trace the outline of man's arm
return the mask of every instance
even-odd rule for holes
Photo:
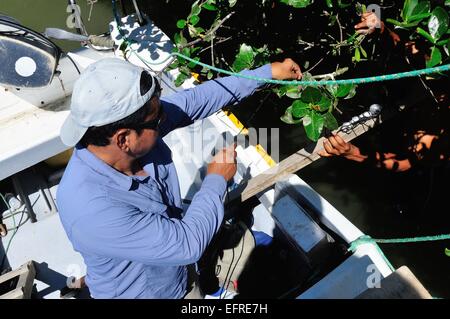
[[[373,151],[373,159],[368,155],[362,153],[358,147],[349,142],[345,142],[340,136],[336,134],[326,139],[323,144],[324,150],[320,151],[318,154],[323,157],[327,157],[340,156],[353,161],[361,163],[371,163],[376,167],[398,172],[409,170],[411,166],[409,159],[398,159],[396,154],[392,153],[385,153],[377,151]]]
[[[85,217],[77,221],[72,228],[72,238],[75,250],[106,257],[141,262],[145,264],[164,265],[186,265],[197,261],[201,256],[207,245],[220,226],[223,216],[224,210],[222,202],[226,186],[226,180],[220,175],[208,175],[205,179],[200,190],[195,196],[183,220],[165,217],[159,213],[143,212],[132,206],[105,204],[104,210],[97,208],[95,219]],[[111,200],[105,199],[105,203]]]
[[[231,179],[236,171],[235,146],[223,150],[217,154],[212,163],[208,165],[208,173],[200,189],[193,198],[192,202],[183,219],[168,218],[157,212],[143,212],[130,205],[126,206],[121,203],[114,206],[110,199],[104,199],[102,207],[95,206],[96,214],[88,218],[84,217],[72,226],[72,241],[75,249],[91,254],[107,257],[140,262],[147,264],[174,266],[175,265],[187,265],[199,260],[210,241],[221,225],[224,212],[223,199],[226,188],[226,181]]]
[[[166,97],[160,98],[167,116],[167,118],[160,129],[163,136],[176,128],[188,125],[196,120],[205,118],[216,112],[225,106],[238,103],[243,99],[252,94],[265,83],[233,76],[229,76],[206,82],[194,88],[182,91]],[[286,59],[282,62],[277,62],[265,65],[254,70],[247,70],[240,72],[243,74],[269,79],[301,79],[301,72],[299,66],[290,59]]]

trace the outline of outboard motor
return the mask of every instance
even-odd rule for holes
[[[34,31],[23,26],[17,21],[9,17],[0,15],[0,85],[9,86],[19,88],[36,88],[48,86],[53,79],[62,51],[53,42],[44,36]]]

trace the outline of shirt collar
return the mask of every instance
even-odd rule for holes
[[[121,188],[127,190],[127,191],[131,190],[133,183],[133,178],[122,173],[118,171],[100,159],[86,148],[78,144],[75,148],[75,155],[83,162],[96,172],[101,175],[105,176],[110,179]]]

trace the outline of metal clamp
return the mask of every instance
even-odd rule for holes
[[[358,116],[354,116],[349,122],[344,122],[339,130],[343,132],[348,134],[349,133],[358,125],[365,122],[370,119],[375,118],[380,115],[382,108],[382,106],[378,104],[374,104],[370,106],[369,111],[364,112]]]

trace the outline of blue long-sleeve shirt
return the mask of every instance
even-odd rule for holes
[[[187,288],[187,265],[198,261],[211,239],[221,225],[224,209],[222,200],[226,189],[226,182],[223,177],[215,174],[207,175],[183,217],[179,183],[169,147],[159,138],[154,148],[142,159],[143,167],[149,176],[128,176],[119,172],[105,163],[85,148],[77,146],[69,162],[57,192],[57,203],[62,224],[75,250],[81,253],[87,267],[86,282],[93,298],[183,298]],[[236,103],[254,92],[262,83],[232,76],[210,81],[193,88],[160,99],[167,116],[161,127],[161,137],[173,130],[209,116],[227,105]],[[271,78],[271,65],[266,66],[245,73],[265,78]]]

